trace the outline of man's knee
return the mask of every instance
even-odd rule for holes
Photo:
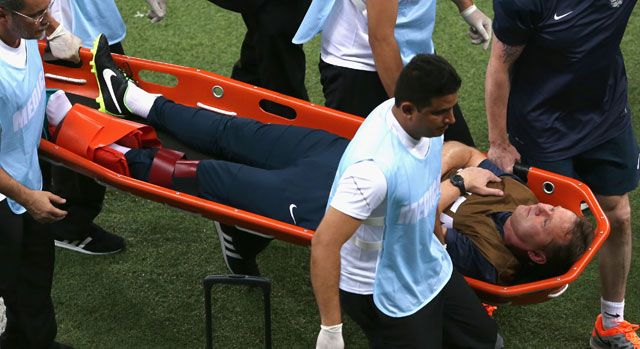
[[[610,223],[612,228],[612,232],[617,231],[628,231],[631,223],[631,209],[627,193],[626,195],[612,197],[614,196],[599,197],[600,204]]]

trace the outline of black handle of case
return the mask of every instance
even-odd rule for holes
[[[241,285],[252,287],[258,287],[262,288],[264,305],[264,326],[265,348],[271,349],[272,342],[271,335],[272,331],[271,326],[271,306],[270,302],[271,284],[271,280],[267,278],[244,275],[233,274],[231,275],[213,275],[205,277],[203,280],[205,303],[206,348],[213,349],[213,325],[211,303],[211,290],[214,284]]]

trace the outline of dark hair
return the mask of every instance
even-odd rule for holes
[[[21,10],[24,6],[24,0],[0,0],[0,6],[9,10],[16,11]]]
[[[561,244],[553,242],[543,250],[548,261],[544,264],[536,264],[529,261],[519,274],[530,274],[525,278],[529,281],[544,279],[561,275],[567,272],[583,254],[587,249],[592,241],[594,233],[592,224],[588,219],[583,216],[578,216],[570,231],[571,237],[570,241],[566,244]]]
[[[402,102],[410,102],[419,110],[431,104],[433,98],[445,96],[457,92],[461,85],[461,79],[453,67],[443,58],[439,56],[431,54],[418,54],[404,67],[399,76],[396,85],[394,93],[396,107],[400,106]]]

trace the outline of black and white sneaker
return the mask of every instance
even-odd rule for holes
[[[58,247],[63,248],[82,253],[92,255],[105,255],[117,253],[125,248],[124,239],[117,235],[110,233],[93,223],[91,225],[91,231],[86,238],[79,240],[55,240],[55,245]]]
[[[109,44],[104,34],[100,34],[95,41],[92,49],[93,57],[90,63],[92,67],[91,71],[95,74],[99,89],[99,94],[95,101],[100,105],[99,110],[112,115],[121,117],[126,116],[131,116],[131,113],[125,104],[124,98],[128,85],[129,79],[113,61],[109,47]]]
[[[214,224],[220,240],[221,248],[225,263],[229,271],[233,274],[260,276],[260,272],[256,260],[257,255],[268,245],[273,238],[259,233],[243,229],[233,226],[221,224],[216,221]]]

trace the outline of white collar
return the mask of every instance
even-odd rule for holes
[[[424,159],[428,155],[431,143],[431,138],[423,137],[417,140],[410,136],[402,127],[392,112],[393,104],[392,102],[389,109],[385,114],[386,123],[390,130],[396,134],[399,140],[409,151],[415,158]]]
[[[0,39],[0,59],[4,61],[8,64],[17,68],[25,68],[27,63],[26,61],[27,57],[25,41],[24,39],[20,39],[20,43],[18,47],[14,48],[9,46]]]

